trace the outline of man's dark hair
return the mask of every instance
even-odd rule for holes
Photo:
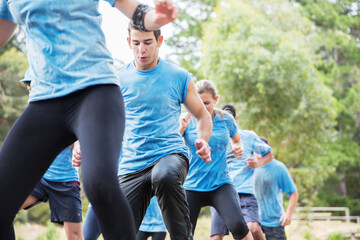
[[[234,119],[236,116],[236,111],[234,106],[230,104],[226,104],[224,105],[220,108],[224,111],[226,111],[233,115]]]
[[[128,27],[128,34],[130,38],[131,36],[131,29],[132,29],[143,32],[153,32],[155,37],[156,41],[158,41],[158,39],[161,35],[161,30],[159,29],[160,30],[149,31],[145,30],[147,31],[143,31],[141,30],[130,21]]]
[[[266,144],[270,146],[269,140],[268,139],[264,137],[260,137],[260,141],[261,140],[266,143]]]

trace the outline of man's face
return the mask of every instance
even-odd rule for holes
[[[163,36],[160,36],[157,42],[153,32],[143,32],[133,29],[131,29],[130,37],[127,38],[129,46],[133,51],[135,60],[136,67],[140,70],[148,70],[156,67],[158,61],[158,57],[159,49],[162,44],[163,40]]]

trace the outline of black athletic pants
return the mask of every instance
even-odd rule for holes
[[[80,141],[82,156],[82,176],[84,189],[92,205],[97,216],[105,239],[135,239],[135,229],[130,208],[120,189],[117,177],[117,166],[120,153],[124,127],[124,108],[122,95],[119,87],[115,85],[96,85],[73,93],[63,97],[47,100],[32,102],[29,105],[10,130],[0,150],[0,240],[7,240],[15,239],[12,223],[17,212],[24,201],[34,188],[57,155],[65,148],[78,139]]]
[[[207,192],[190,191],[186,191],[187,200],[189,205],[190,213],[190,217],[193,228],[192,230],[194,234],[197,221],[201,208],[205,206],[210,206],[214,207],[217,211],[232,234],[235,239],[242,239],[247,235],[249,231],[241,211],[240,199],[233,185],[229,184],[225,184],[215,190]]]
[[[137,235],[136,236],[136,240],[147,240],[150,236],[152,240],[165,240],[166,236],[166,232],[148,232],[138,231]]]
[[[188,240],[191,236],[191,226],[188,207],[183,186],[189,167],[188,159],[181,154],[171,154],[162,158],[152,165],[137,172],[119,176],[119,181],[122,189],[131,206],[135,218],[136,230],[140,226],[145,214],[151,198],[156,195],[160,209],[161,209],[164,222],[172,240]]]

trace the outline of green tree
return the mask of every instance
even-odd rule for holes
[[[325,153],[327,144],[333,135],[334,119],[336,115],[335,106],[335,100],[331,95],[331,91],[324,83],[315,67],[315,63],[319,60],[310,47],[309,37],[315,37],[316,33],[310,21],[300,15],[297,7],[281,0],[243,1],[231,0],[218,4],[214,13],[215,17],[204,26],[203,33],[203,54],[201,66],[205,76],[216,83],[222,97],[223,101],[242,104],[240,115],[241,127],[255,130],[271,139],[277,157],[292,167],[304,199],[311,199],[316,188],[325,178],[328,171],[332,170],[321,163],[319,157]],[[325,168],[319,172],[319,168]]]
[[[333,91],[333,95],[337,100],[337,107],[338,109],[336,131],[337,129],[337,136],[329,147],[328,155],[322,160],[336,168],[336,172],[331,176],[323,190],[320,201],[324,205],[333,205],[348,206],[359,215],[360,209],[360,191],[357,186],[360,180],[359,172],[360,170],[360,68],[360,39],[359,35],[360,31],[360,4],[358,0],[342,0],[332,1],[320,0],[316,1],[304,0],[297,0],[303,7],[303,14],[313,21],[316,25],[319,39],[314,47],[315,51],[323,58],[318,63],[316,67],[321,74],[324,81]]]
[[[192,73],[196,78],[200,79],[205,78],[201,71],[198,71],[200,65],[201,51],[201,40],[203,23],[210,19],[213,9],[219,0],[180,0],[178,2],[180,6],[180,12],[178,18],[174,23],[175,29],[172,37],[165,41],[170,46],[172,46],[174,51],[171,55],[175,57],[175,61],[179,63],[183,67]]]
[[[359,169],[359,160],[358,156],[360,139],[360,115],[359,106],[360,102],[359,63],[360,4],[358,0],[310,0],[256,1],[244,1],[254,7],[260,15],[268,20],[277,29],[285,32],[296,31],[304,35],[309,44],[311,54],[319,58],[313,59],[316,75],[325,85],[331,88],[332,94],[336,99],[336,108],[337,112],[336,125],[337,134],[333,136],[327,150],[318,152],[319,160],[314,163],[320,163],[312,168],[297,168],[297,172],[304,176],[317,171],[323,172],[322,166],[327,166],[328,171],[332,169],[332,176],[327,184],[322,190],[324,199],[330,199],[325,196],[340,194],[355,198],[360,198],[360,191],[356,186],[360,180]],[[181,57],[181,65],[193,71],[200,78],[207,77],[206,73],[201,73],[197,68],[201,54],[197,54],[199,49],[204,48],[201,38],[207,40],[203,37],[203,27],[206,21],[217,15],[213,11],[215,5],[221,1],[187,0],[182,0],[181,3],[188,7],[185,16],[181,18],[181,24],[179,24],[173,41],[167,43],[177,47],[183,47],[175,44],[180,40],[191,49],[185,52],[178,51]],[[186,28],[188,19],[196,19],[195,28]],[[245,109],[250,104],[246,102],[233,102],[240,107]],[[306,178],[308,188],[314,180],[310,178]],[[301,129],[281,129],[281,131],[297,131]],[[206,17],[199,17],[200,12],[206,13]],[[229,91],[221,94],[230,98]],[[298,22],[299,15],[305,17]],[[325,180],[323,175],[315,177]],[[208,11],[200,11],[199,6]],[[222,5],[226,5],[227,1],[222,1]],[[339,156],[337,162],[334,156]],[[333,188],[334,184],[340,187]],[[287,147],[286,143],[281,147]],[[289,11],[283,10],[293,8]],[[319,185],[318,190],[323,186]],[[221,45],[220,41],[216,42]]]
[[[25,87],[18,81],[23,78],[25,72],[28,67],[27,60],[23,53],[19,51],[15,48],[12,48],[0,55],[0,145],[14,122],[22,112],[27,104],[26,104],[28,97],[28,93]]]

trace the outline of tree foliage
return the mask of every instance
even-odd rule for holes
[[[228,20],[215,26],[205,24],[219,13],[213,9],[217,5],[231,5],[235,1],[226,1],[182,0],[181,3],[190,6],[185,12],[187,16],[182,18],[182,22],[196,18],[196,27],[188,30],[183,22],[176,32],[190,50],[186,52],[178,52],[182,57],[180,63],[200,78],[213,77],[217,79],[226,79],[226,84],[220,84],[220,93],[225,101],[231,101],[240,109],[245,109],[244,116],[240,116],[242,125],[253,129],[260,129],[260,133],[272,136],[275,151],[280,159],[289,162],[291,167],[296,167],[294,175],[302,180],[305,190],[301,197],[316,200],[314,192],[321,190],[318,201],[335,204],[340,202],[325,196],[349,195],[350,199],[342,203],[353,202],[351,198],[360,198],[360,191],[355,187],[360,180],[359,170],[360,120],[359,101],[360,78],[359,74],[360,44],[360,4],[358,0],[273,0],[253,0],[241,1],[246,10],[235,10],[225,12],[223,17]],[[297,134],[307,130],[312,124],[314,130],[303,139]],[[336,113],[335,136],[330,133],[334,111]],[[202,74],[197,68],[200,64],[200,58],[207,64],[206,69]],[[206,17],[199,18],[199,5],[206,10]],[[305,161],[310,164],[305,167],[298,161],[310,155]],[[314,184],[323,182],[327,177],[331,177],[325,186]],[[208,54],[204,56],[197,52],[202,49]],[[213,30],[219,34],[209,39]],[[295,142],[299,143],[304,153],[298,149]],[[241,12],[239,19],[230,20]],[[241,76],[241,81],[236,82],[236,75]],[[206,31],[209,35],[204,34],[204,26],[208,26]],[[295,79],[306,79],[297,83]],[[288,91],[277,94],[277,90]],[[293,152],[291,157],[285,152]],[[316,142],[324,137],[325,141]],[[330,135],[332,141],[326,141]],[[247,91],[240,91],[244,86]],[[325,174],[316,175],[317,171]],[[237,28],[243,31],[236,33]],[[244,21],[246,26],[240,26]],[[319,136],[319,131],[325,135]],[[289,73],[288,80],[284,80]],[[246,15],[246,11],[252,12]]]
[[[303,188],[313,191],[312,187],[321,182],[325,176],[313,171],[321,165],[319,156],[325,152],[327,144],[333,135],[334,119],[336,115],[335,106],[335,99],[331,96],[331,92],[321,79],[315,65],[318,58],[314,55],[310,45],[311,39],[315,37],[316,33],[311,22],[301,16],[295,6],[280,0],[246,1],[234,1],[220,2],[215,11],[215,17],[205,25],[203,36],[203,56],[201,64],[205,76],[216,83],[224,102],[239,103],[243,105],[239,115],[242,128],[253,129],[271,139],[277,157],[298,170],[298,184],[305,184],[310,174],[319,181],[313,181]],[[322,171],[323,175],[328,172]]]
[[[0,55],[0,145],[14,122],[22,112],[25,108],[28,97],[27,89],[18,81],[23,78],[25,72],[28,67],[27,60],[23,53],[19,51],[15,48],[12,48]]]
[[[165,42],[170,46],[172,46],[175,52],[171,54],[176,56],[176,61],[193,74],[195,78],[199,78],[200,79],[204,77],[201,72],[198,71],[200,58],[201,58],[201,41],[199,41],[202,36],[202,24],[209,19],[218,0],[179,0],[180,12],[178,18],[174,23],[175,29],[173,36]]]
[[[337,100],[337,110],[338,108],[336,131],[337,129],[337,136],[329,147],[327,155],[322,158],[324,162],[335,167],[336,171],[329,179],[323,188],[318,200],[320,204],[329,204],[335,206],[349,206],[355,213],[359,214],[360,204],[360,192],[357,186],[360,180],[360,69],[360,39],[359,35],[360,31],[360,5],[359,1],[353,0],[341,0],[333,1],[319,0],[315,2],[308,0],[297,1],[303,6],[303,14],[313,21],[316,25],[319,39],[314,49],[321,57],[323,61],[319,61],[316,67],[321,74],[325,82],[333,90],[333,95]]]

